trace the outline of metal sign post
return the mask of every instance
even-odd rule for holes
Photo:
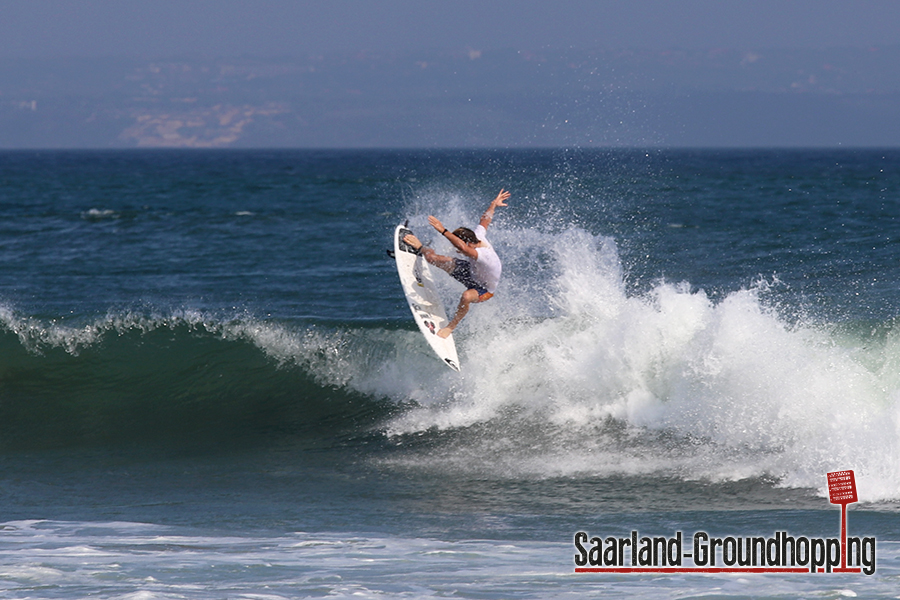
[[[846,518],[847,504],[858,502],[854,472],[850,470],[834,472],[827,473],[827,477],[829,490],[829,499],[831,504],[840,504],[842,508],[841,519],[841,569],[846,569],[847,539],[847,525]]]

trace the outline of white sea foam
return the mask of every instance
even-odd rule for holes
[[[121,215],[116,211],[111,209],[104,209],[92,208],[81,213],[81,218],[90,221],[95,221],[114,220],[120,218]]]
[[[19,523],[0,523],[0,594],[7,598],[48,597],[48,589],[59,598],[294,598],[301,597],[366,598],[402,597],[423,598],[452,596],[477,597],[508,597],[513,589],[520,598],[579,598],[605,595],[629,597],[638,590],[642,598],[659,599],[688,595],[750,596],[764,588],[766,598],[843,596],[890,597],[896,593],[897,561],[900,551],[897,542],[878,540],[877,576],[847,575],[783,576],[772,574],[656,574],[616,576],[609,574],[575,574],[571,556],[575,553],[570,541],[444,540],[348,532],[244,533],[225,534],[189,528],[146,524],[43,521],[30,526]],[[93,554],[81,554],[72,548],[95,548]]]
[[[880,344],[838,336],[820,325],[791,324],[765,303],[766,283],[732,292],[719,302],[685,284],[658,282],[647,294],[628,295],[615,243],[572,228],[553,235],[532,231],[492,231],[510,269],[496,298],[472,309],[456,335],[463,367],[462,375],[429,380],[429,392],[414,398],[423,404],[398,418],[388,428],[392,436],[479,426],[489,433],[459,438],[466,440],[427,460],[460,468],[492,468],[502,473],[538,475],[670,473],[685,478],[726,480],[767,475],[777,477],[783,485],[824,489],[826,471],[855,469],[861,499],[900,499],[900,336],[892,335]],[[381,391],[397,397],[407,392],[406,382]]]

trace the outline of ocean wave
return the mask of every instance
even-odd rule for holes
[[[458,335],[463,373],[458,378],[434,381],[425,402],[391,420],[386,432],[402,446],[429,432],[442,432],[439,444],[389,460],[421,468],[476,471],[502,477],[568,477],[658,474],[692,480],[773,479],[783,486],[814,488],[825,494],[825,472],[854,468],[863,500],[900,499],[900,334],[891,323],[855,328],[807,321],[793,313],[789,319],[770,298],[771,280],[726,293],[720,301],[686,283],[658,282],[646,293],[629,295],[615,242],[572,227],[549,234],[538,231],[494,232],[494,245],[503,245],[508,262],[520,264],[493,300],[470,311]]]
[[[116,312],[76,325],[19,315],[9,307],[1,307],[0,320],[0,449],[15,450],[143,442],[182,445],[256,442],[271,436],[303,436],[328,443],[340,437],[363,434],[390,409],[382,399],[369,397],[353,388],[354,377],[340,362],[352,344],[344,334],[322,334],[311,328],[264,321],[245,315],[226,317],[188,311],[149,314]],[[365,361],[356,361],[355,371],[361,378],[365,370]]]
[[[507,274],[496,297],[472,309],[456,333],[463,372],[455,373],[436,360],[413,326],[358,322],[321,326],[185,310],[136,312],[118,311],[79,323],[39,319],[0,305],[0,449],[131,443],[135,440],[217,443],[300,435],[317,443],[376,437],[387,452],[372,457],[386,465],[498,477],[570,478],[658,474],[683,480],[725,481],[756,478],[825,493],[825,472],[855,469],[861,498],[871,501],[900,499],[900,332],[892,322],[849,325],[809,320],[773,302],[771,279],[714,296],[685,283],[658,281],[645,292],[630,292],[615,242],[569,225],[492,229],[491,239],[503,256]],[[446,302],[453,302],[460,292],[448,278],[438,280]],[[462,210],[450,203],[451,220],[464,221]]]

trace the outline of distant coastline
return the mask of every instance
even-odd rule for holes
[[[892,147],[900,145],[900,72],[891,66],[900,63],[900,45],[875,48],[786,49],[626,50],[459,51],[380,54],[362,53],[296,58],[192,58],[0,59],[0,149],[29,148],[382,148],[691,147]]]

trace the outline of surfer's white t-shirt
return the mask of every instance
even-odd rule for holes
[[[478,258],[472,262],[472,270],[473,278],[477,281],[483,283],[488,292],[493,294],[496,290],[500,279],[502,268],[501,261],[491,245],[486,238],[486,230],[480,223],[474,230],[475,235],[485,246],[476,248]]]

